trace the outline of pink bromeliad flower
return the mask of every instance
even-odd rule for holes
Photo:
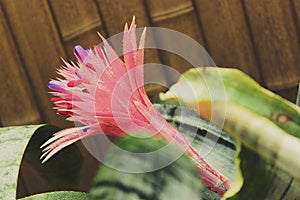
[[[65,66],[58,70],[58,73],[64,77],[64,79],[51,80],[48,85],[51,90],[54,90],[52,101],[55,104],[58,114],[70,116],[66,119],[81,124],[82,126],[63,130],[54,134],[52,138],[42,145],[44,153],[41,158],[44,162],[65,147],[83,138],[99,134],[103,134],[117,136],[123,136],[127,133],[136,132],[144,132],[164,138],[168,142],[176,142],[196,164],[202,176],[203,182],[209,187],[221,195],[230,188],[231,181],[225,177],[207,163],[193,148],[187,139],[173,127],[165,121],[158,111],[154,107],[148,98],[144,89],[143,67],[144,57],[144,45],[146,29],[142,33],[139,44],[136,44],[136,37],[135,22],[134,18],[129,29],[126,24],[123,37],[123,62],[105,39],[99,34],[103,41],[104,47],[95,46],[93,49],[86,50],[79,46],[74,47],[74,52],[78,60],[78,64],[64,62]]]

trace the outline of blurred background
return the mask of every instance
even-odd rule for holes
[[[47,83],[50,79],[57,77],[56,68],[62,64],[61,58],[75,60],[72,51],[74,45],[80,44],[86,48],[90,47],[101,42],[97,35],[97,31],[107,37],[111,36],[122,31],[125,23],[130,23],[134,14],[136,18],[138,27],[153,26],[169,28],[186,34],[199,42],[208,52],[218,66],[232,66],[240,69],[247,73],[264,86],[294,102],[296,97],[297,84],[300,80],[300,23],[300,0],[157,0],[133,0],[127,1],[117,0],[0,0],[0,33],[1,37],[0,50],[0,74],[1,82],[0,87],[1,93],[0,120],[1,126],[44,123],[49,123],[64,127],[71,125],[66,123],[63,116],[56,115],[48,93]],[[186,61],[170,53],[153,50],[146,50],[146,62],[154,62],[166,64],[182,72],[191,67]],[[155,85],[147,87],[147,92],[152,95],[159,91],[164,90],[162,86]],[[155,71],[156,75],[162,77],[166,83],[171,84],[175,81],[162,72]]]

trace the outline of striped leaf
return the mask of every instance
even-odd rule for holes
[[[179,81],[174,85],[170,89],[166,94],[161,94],[160,97],[164,100],[176,99],[196,110],[207,119],[211,120],[212,114],[216,114],[219,123],[224,118],[224,127],[220,124],[216,124],[223,128],[239,142],[243,144],[239,151],[239,159],[236,159],[237,170],[240,165],[244,178],[237,176],[233,189],[226,194],[227,198],[235,195],[237,199],[251,199],[255,198],[264,199],[296,198],[299,193],[298,189],[300,174],[300,162],[298,158],[300,155],[300,116],[300,110],[298,107],[277,95],[261,87],[253,80],[242,72],[235,69],[228,69],[212,67],[198,68],[192,69],[183,74]],[[236,175],[240,174],[238,169]],[[294,175],[297,179],[292,178]]]
[[[90,200],[92,199],[90,195],[86,193],[69,191],[61,191],[57,192],[53,192],[45,193],[34,195],[20,199],[21,200],[46,200],[44,199],[51,200]]]
[[[0,153],[1,157],[0,164],[0,193],[3,199],[7,200],[16,198],[16,192],[17,184],[19,169],[24,152],[27,145],[31,137],[37,129],[41,127],[41,125],[32,125],[34,126],[11,127],[4,128],[0,128]]]
[[[0,164],[0,199],[8,200],[17,198],[18,177],[20,172],[21,162],[24,173],[26,170],[26,166],[29,166],[41,179],[36,179],[29,174],[22,174],[22,178],[28,181],[18,183],[29,184],[25,186],[28,190],[18,196],[25,196],[32,194],[39,193],[44,191],[73,189],[77,189],[80,178],[80,169],[83,159],[77,146],[75,145],[63,151],[54,159],[45,164],[41,164],[40,158],[41,154],[40,145],[52,136],[51,135],[61,129],[51,125],[32,125],[28,126],[19,126],[0,128],[0,153],[1,157]],[[43,181],[41,185],[39,181]]]
[[[190,159],[181,152],[179,152],[179,148],[173,146],[167,151],[160,151],[161,148],[165,147],[166,143],[159,138],[138,138],[129,136],[121,139],[120,140],[117,145],[119,147],[114,147],[108,155],[106,159],[115,164],[121,168],[135,170],[145,169],[145,173],[132,173],[111,168],[107,166],[102,165],[96,177],[95,182],[92,188],[91,193],[94,199],[100,199],[104,200],[108,199],[137,200],[141,199],[146,200],[182,199],[201,199],[201,191],[203,186],[197,170]],[[165,161],[170,160],[172,161],[173,158],[177,158],[170,165],[158,170],[148,172],[150,169],[155,168]],[[123,149],[127,153],[120,153],[117,148]],[[156,154],[150,154],[154,152],[159,152]],[[178,155],[182,155],[179,159]]]

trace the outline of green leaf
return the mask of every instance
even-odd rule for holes
[[[0,153],[1,157],[0,164],[0,193],[3,199],[16,199],[16,192],[17,184],[19,169],[24,152],[29,140],[34,133],[38,128],[42,127],[42,125],[35,125],[31,126],[24,126],[14,127],[0,128]]]
[[[57,192],[53,192],[45,193],[34,195],[20,199],[23,200],[46,200],[44,199],[51,200],[90,200],[92,199],[89,194],[80,192],[66,191],[61,191]]]
[[[240,168],[243,173],[243,181],[244,183],[239,191],[235,194],[225,194],[230,199],[236,200],[241,199],[268,199],[272,200],[277,199],[295,199],[299,197],[300,191],[300,181],[292,177],[285,172],[261,158],[258,154],[246,148],[242,147],[238,160],[240,163]]]
[[[226,198],[230,197],[235,195],[234,199],[274,199],[278,198],[294,199],[299,196],[299,177],[300,163],[298,158],[300,154],[299,148],[300,142],[300,110],[297,106],[275,94],[261,87],[253,80],[240,71],[235,69],[228,69],[212,67],[204,67],[202,68],[192,69],[183,74],[178,83],[172,86],[166,94],[161,94],[162,100],[176,99],[201,113],[206,119],[210,120],[212,113],[216,113],[219,121],[225,120],[224,127],[220,124],[217,124],[235,138],[243,145],[236,161],[237,170],[240,166],[244,179],[237,175],[234,184],[235,187],[226,194]],[[297,180],[291,177],[291,175],[297,177]]]
[[[96,199],[112,199],[135,200],[142,199],[146,200],[183,199],[201,199],[201,190],[203,185],[199,176],[199,173],[190,159],[177,148],[179,147],[169,146],[169,151],[162,151],[161,148],[165,147],[166,143],[159,138],[147,138],[125,137],[118,142],[117,146],[127,152],[121,153],[116,146],[111,150],[106,159],[117,166],[121,169],[129,169],[132,171],[141,171],[145,170],[145,173],[135,173],[123,171],[103,165],[100,168],[91,191],[91,195]],[[155,171],[150,171],[166,161],[172,161],[175,160],[169,165]],[[130,154],[133,152],[139,154]],[[179,157],[179,159],[177,155],[183,155]],[[158,152],[153,154],[150,154],[154,152]]]
[[[241,107],[267,119],[286,132],[296,137],[300,137],[300,109],[294,104],[271,92],[263,88],[256,82],[248,76],[239,70],[231,68],[205,67],[198,67],[189,70],[182,75],[177,83],[172,86],[168,92],[160,94],[161,99],[165,101],[176,99],[185,104],[193,108],[197,105],[201,107],[202,104],[206,102],[213,102],[213,107],[222,102],[222,106],[229,104]],[[205,118],[204,107],[203,111],[199,110]],[[205,104],[206,107],[211,105]]]
[[[245,183],[239,192],[235,196],[231,194],[227,194],[228,197],[233,197],[229,199],[232,199],[270,199],[277,199],[275,198],[284,199],[292,199],[297,197],[300,193],[300,181],[292,177],[285,172],[272,165],[264,160],[255,153],[243,147],[241,153],[238,153],[238,158],[235,160],[240,163],[238,164],[243,172],[244,179],[241,181],[245,182]],[[298,94],[296,103],[299,107],[300,101],[300,82],[299,84]],[[262,188],[258,191],[257,188]],[[258,180],[257,177],[261,177]]]
[[[19,126],[0,128],[0,153],[1,157],[0,164],[0,191],[2,199],[13,199],[31,194],[39,193],[45,191],[71,189],[78,189],[78,184],[80,180],[80,171],[83,160],[82,156],[76,144],[62,151],[46,163],[42,165],[40,160],[41,152],[40,146],[56,132],[60,130],[59,128],[51,125],[32,125],[30,126]],[[17,195],[18,174],[21,173],[22,177],[27,184],[26,187],[31,189],[29,193],[28,191]],[[39,181],[32,180],[31,174],[26,173],[22,174],[22,172],[26,172],[28,166],[31,169],[42,178],[44,184],[41,185]]]
[[[47,183],[51,188],[51,190],[60,190],[77,189],[80,182],[80,172],[84,159],[77,145],[72,145],[68,148],[64,149],[55,155],[48,161],[45,163],[41,164],[40,157],[42,153],[40,146],[51,137],[54,135],[52,134],[62,129],[52,126],[44,126],[37,130],[30,140],[28,146],[24,155],[24,161],[32,166],[36,172],[38,172],[47,182]]]

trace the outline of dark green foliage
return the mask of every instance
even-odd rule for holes
[[[178,154],[178,147],[171,146],[170,151],[165,151],[153,156],[136,156],[136,154],[128,154],[120,155],[116,148],[112,149],[107,158],[111,161],[115,161],[121,169],[123,167],[128,169],[128,166],[133,166],[133,170],[141,168],[149,171],[151,168],[155,169],[159,164],[163,164],[167,159],[176,159],[171,164],[158,170],[142,173],[133,173],[117,170],[106,166],[102,166],[95,180],[94,186],[92,188],[91,193],[95,199],[137,199],[152,200],[175,199],[201,199],[201,193],[202,183],[197,170],[194,166],[190,159],[183,153],[177,160]],[[126,151],[144,153],[158,151],[167,144],[159,138],[151,138],[143,139],[132,137],[125,137],[118,142],[118,147]]]

